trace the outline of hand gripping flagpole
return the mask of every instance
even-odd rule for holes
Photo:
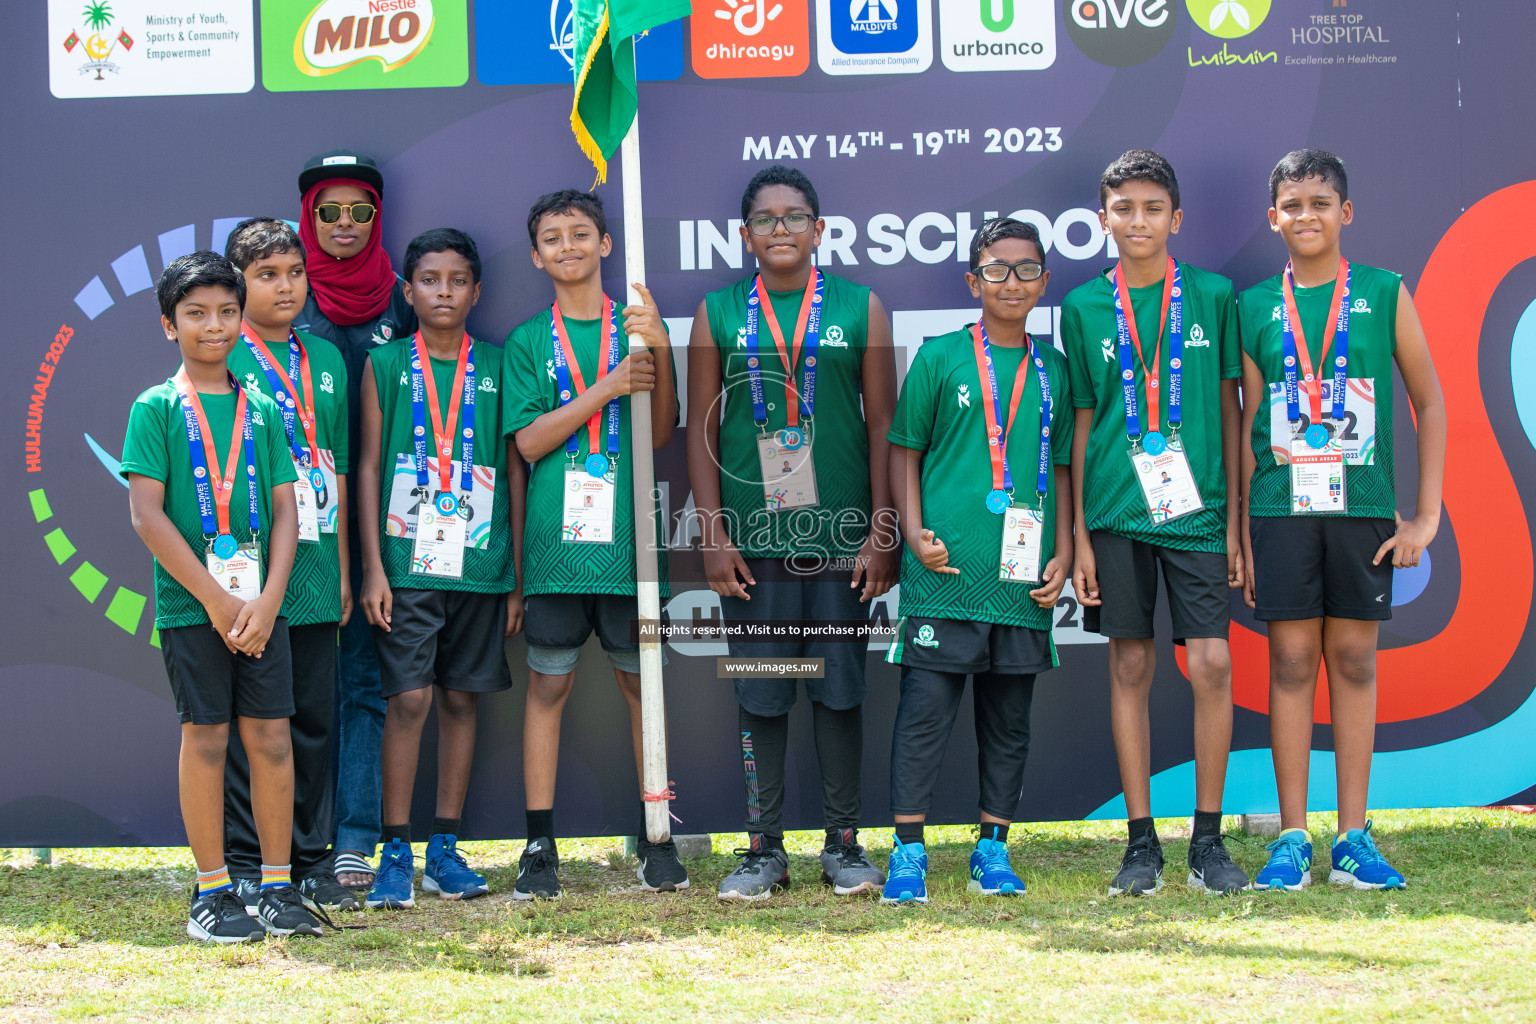
[[[640,653],[643,783],[647,837],[653,843],[670,839],[670,783],[668,779],[665,710],[661,655],[659,577],[656,541],[658,532],[651,419],[652,393],[635,391],[630,397],[631,457],[633,481],[638,618],[641,626]],[[645,282],[645,268],[638,111],[621,143],[625,265],[630,302],[642,302],[634,286]],[[645,342],[637,337],[631,341],[631,352],[643,351]],[[657,373],[667,372],[665,367],[657,367]]]

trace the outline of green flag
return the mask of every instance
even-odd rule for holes
[[[618,149],[633,120],[637,109],[637,94],[632,37],[661,24],[689,15],[691,0],[574,0],[573,12],[576,65],[575,97],[570,121],[579,146],[596,167],[599,181],[605,181],[607,161]]]

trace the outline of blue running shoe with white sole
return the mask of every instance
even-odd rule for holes
[[[423,880],[423,891],[435,892],[444,900],[470,899],[488,893],[488,883],[486,878],[470,869],[464,857],[457,851],[455,834],[436,834],[429,837],[426,850],[426,863]]]
[[[1255,878],[1252,888],[1256,890],[1274,890],[1299,891],[1311,883],[1310,867],[1313,855],[1313,847],[1307,830],[1297,828],[1284,830],[1278,839],[1266,845],[1271,857]]]
[[[1372,823],[1369,819],[1364,829],[1350,829],[1344,836],[1335,838],[1332,847],[1332,869],[1328,878],[1331,883],[1350,886],[1363,890],[1406,888],[1406,881],[1402,873],[1393,868],[1380,853],[1371,835]]]
[[[881,903],[891,905],[912,903],[926,904],[928,900],[926,889],[926,875],[928,864],[925,848],[922,843],[902,844],[899,839],[894,839],[892,852],[887,867],[887,878],[882,891]]]
[[[972,892],[988,895],[1022,895],[1026,890],[1025,884],[1011,867],[1006,843],[993,839],[982,838],[970,857],[970,880],[968,888]]]
[[[408,844],[399,840],[392,840],[383,846],[378,867],[375,873],[375,881],[366,898],[366,906],[370,909],[390,909],[409,908],[414,906],[414,867],[412,847]]]

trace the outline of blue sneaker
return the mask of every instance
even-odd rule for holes
[[[457,851],[455,834],[436,834],[429,837],[426,850],[426,864],[423,880],[423,891],[436,892],[444,900],[470,899],[488,893],[488,883],[485,877],[470,869],[464,857]]]
[[[1252,888],[1256,890],[1278,890],[1299,891],[1311,883],[1310,867],[1313,855],[1313,849],[1309,834],[1303,829],[1287,829],[1274,841],[1266,845],[1271,857],[1255,878]]]
[[[970,858],[970,880],[968,888],[972,892],[988,895],[1022,895],[1026,888],[1024,882],[1011,868],[1006,843],[992,839],[982,838]]]
[[[928,900],[926,889],[926,875],[928,864],[925,848],[921,843],[903,844],[895,838],[887,869],[887,879],[882,891],[881,903],[892,905],[911,903],[926,904]]]
[[[408,844],[395,839],[383,846],[373,885],[369,891],[365,902],[369,909],[388,909],[409,908],[414,906],[414,867],[412,847]]]
[[[1364,890],[1406,888],[1406,881],[1403,875],[1391,866],[1380,853],[1371,835],[1372,823],[1369,819],[1364,829],[1351,829],[1344,836],[1335,838],[1332,847],[1332,869],[1329,876],[1329,882]]]

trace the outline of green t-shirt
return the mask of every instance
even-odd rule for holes
[[[1346,457],[1346,516],[1393,519],[1396,505],[1393,459],[1393,373],[1396,344],[1395,323],[1402,275],[1353,262],[1351,268],[1346,410],[1343,438]],[[1251,441],[1256,461],[1250,487],[1249,514],[1255,516],[1287,516],[1291,508],[1286,406],[1283,391],[1284,376],[1280,312],[1283,300],[1280,274],[1245,290],[1238,300],[1243,349],[1254,360],[1270,390],[1269,398],[1254,417]],[[1310,358],[1326,384],[1331,380],[1332,366],[1321,367],[1320,358],[1333,292],[1333,283],[1294,291]],[[1301,416],[1310,416],[1304,391],[1299,395]],[[1323,416],[1331,420],[1331,394],[1323,403]],[[1283,431],[1276,440],[1271,433],[1277,421]]]
[[[312,394],[306,390],[303,396],[305,407],[315,410],[317,446],[332,453],[335,475],[343,478],[348,470],[347,375],[342,355],[333,344],[315,335],[297,332],[301,344],[309,357]],[[341,614],[338,533],[321,531],[318,542],[299,543],[281,613],[295,626],[339,622]],[[255,390],[270,398],[275,397],[271,384],[244,340],[230,351],[229,369],[248,390]],[[267,345],[285,375],[289,369],[287,345]],[[301,448],[308,444],[301,424],[294,422],[295,439]],[[328,494],[318,511],[323,519],[337,498]],[[303,390],[302,379],[292,382]]]
[[[1050,630],[1053,609],[1039,608],[1027,593],[1040,584],[999,580],[998,567],[1003,519],[985,506],[993,481],[984,404],[990,394],[976,364],[970,326],[923,342],[903,383],[889,439],[891,443],[924,453],[921,472],[922,522],[949,549],[949,565],[959,569],[959,575],[930,572],[908,547],[904,551],[901,569],[900,611],[902,615],[978,621]],[[1031,505],[1043,500],[1044,520],[1041,547],[1041,569],[1055,554],[1056,491],[1054,471],[1048,473],[1044,498],[1036,493],[1042,405],[1038,371],[1023,349],[992,345],[991,349],[1005,421],[1015,377],[1021,370],[1029,375],[1007,443],[1008,465],[1013,478],[1015,505]],[[1066,360],[1054,347],[1040,345],[1053,403],[1050,446],[1052,466],[1070,465],[1073,428],[1072,399]]]
[[[202,527],[180,394],[169,379],[138,396],[130,411],[120,472],[126,478],[133,473],[163,482],[165,488],[164,511],[200,561],[205,557],[208,543]],[[258,505],[261,528],[260,543],[264,585],[267,571],[267,543],[271,520],[270,500],[272,487],[295,481],[296,476],[276,405],[264,395],[253,393],[247,397],[256,447]],[[156,628],[163,629],[203,624],[211,621],[201,603],[155,560]],[[233,392],[223,395],[199,394],[222,473],[229,451],[238,396]],[[247,475],[244,460],[237,458],[230,505],[230,532],[241,545],[250,540]]]
[[[522,578],[524,594],[556,593],[633,595],[635,591],[635,561],[630,418],[630,397],[620,398],[619,458],[617,465],[613,541],[609,543],[567,542],[562,538],[564,473],[571,463],[564,442],[533,465],[528,487]],[[520,430],[560,405],[554,359],[549,308],[515,327],[505,342],[510,430]],[[583,379],[589,387],[596,381],[599,358],[607,339],[608,323],[600,319],[581,320],[565,317],[565,325]],[[658,518],[658,565],[661,596],[668,597],[665,526]],[[579,446],[574,465],[580,470],[590,450],[588,428],[584,423],[574,432]],[[607,409],[605,405],[599,422],[599,452],[606,453]],[[668,360],[675,388],[676,374],[669,347]]]
[[[390,587],[504,594],[516,589],[510,527],[510,500],[507,480],[506,441],[509,435],[503,349],[475,340],[471,354],[477,380],[474,422],[475,485],[468,501],[474,514],[468,525],[462,577],[454,578],[410,572],[414,540],[406,536],[407,523],[416,503],[408,496],[417,483],[414,455],[410,363],[414,353],[414,338],[408,336],[380,345],[370,353],[382,418],[380,462],[380,538],[382,559]],[[447,417],[454,381],[456,360],[430,359],[441,415]],[[462,459],[464,410],[460,409],[461,427],[455,431],[453,459]],[[494,491],[488,501],[486,469],[494,472]],[[433,429],[429,404],[423,414],[429,434]],[[436,473],[428,474],[434,495],[440,486]],[[460,477],[455,470],[452,483],[457,493]],[[407,457],[397,464],[399,454]]]
[[[1083,503],[1087,527],[1174,549],[1221,553],[1226,551],[1227,500],[1221,429],[1221,381],[1241,377],[1241,358],[1233,284],[1226,278],[1180,262],[1185,315],[1180,438],[1204,508],[1160,523],[1153,521],[1131,464],[1118,350],[1113,269],[1108,270],[1067,294],[1061,309],[1061,339],[1071,368],[1075,407],[1094,410],[1084,458]],[[1144,358],[1149,356],[1161,322],[1163,284],[1129,290]],[[1157,350],[1160,377],[1159,430],[1167,437],[1171,348],[1165,331]],[[1133,358],[1142,434],[1149,430],[1144,366]]]
[[[869,534],[872,510],[868,437],[860,400],[870,289],[826,273],[819,338],[815,398],[811,435],[818,504],[775,511],[766,510],[756,438],[763,432],[753,419],[746,333],[747,298],[757,279],[750,277],[705,296],[710,331],[720,356],[725,398],[719,427],[720,486],[723,512],[732,541],[744,557],[785,557],[802,552],[830,556],[855,555]],[[759,319],[758,342],[769,432],[787,426],[784,366],[764,314]],[[787,346],[792,349],[804,290],[769,294]],[[803,347],[794,380],[803,393],[805,353]]]

